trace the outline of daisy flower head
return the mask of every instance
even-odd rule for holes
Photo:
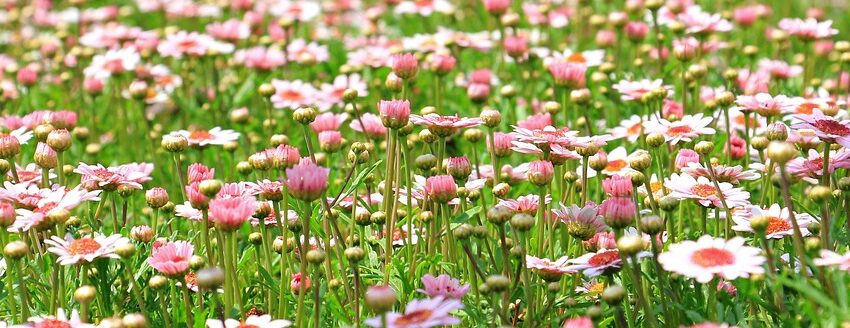
[[[772,116],[791,111],[797,106],[799,105],[799,100],[782,95],[773,96],[767,93],[758,93],[754,95],[738,95],[735,101],[736,106],[732,107],[743,112],[755,112],[765,116]]]
[[[417,290],[431,298],[441,296],[450,299],[461,299],[466,295],[470,288],[470,284],[460,285],[459,280],[453,278],[446,274],[442,274],[436,278],[430,274],[427,274],[422,277],[423,289]]]
[[[564,206],[559,209],[552,209],[553,218],[560,221],[566,225],[567,230],[570,235],[582,240],[587,240],[597,233],[602,232],[607,230],[607,226],[599,212],[599,206],[590,202],[582,207],[574,204],[569,206]]]
[[[715,129],[709,127],[713,119],[712,117],[704,117],[703,114],[697,114],[693,115],[686,115],[677,121],[670,121],[666,119],[650,120],[644,122],[643,124],[646,134],[653,133],[657,133],[661,134],[665,137],[665,141],[672,145],[676,145],[680,142],[690,142],[695,138],[705,135],[712,135],[716,132]]]
[[[284,328],[289,327],[293,324],[290,321],[281,319],[274,319],[269,315],[249,315],[243,322],[235,319],[227,319],[223,321],[216,319],[207,319],[205,324],[207,328],[233,328],[252,327],[275,328]]]
[[[719,182],[726,182],[734,184],[738,184],[741,180],[750,181],[759,179],[762,176],[754,170],[744,170],[742,166],[738,165],[734,166],[729,166],[717,164],[717,165],[712,164],[714,176]],[[701,164],[697,162],[689,162],[686,167],[681,167],[681,172],[696,177],[702,177],[711,178],[711,172]]]
[[[741,209],[734,211],[732,218],[734,225],[731,230],[754,233],[755,232],[752,226],[752,220],[757,218],[764,219],[766,218],[768,223],[765,229],[766,238],[771,239],[781,239],[786,236],[790,236],[794,233],[790,210],[777,204],[773,204],[768,208],[763,208],[759,206],[749,205]],[[795,211],[794,215],[803,237],[811,235],[807,228],[810,223],[817,222],[816,219],[807,213],[796,213]]]
[[[784,18],[778,22],[779,28],[791,35],[804,40],[812,40],[828,38],[834,35],[838,34],[838,30],[832,27],[832,20],[828,20],[820,22],[813,18],[808,18],[804,20],[799,18]]]
[[[355,131],[364,133],[368,137],[372,139],[381,139],[385,138],[388,130],[384,125],[382,120],[379,116],[372,113],[364,113],[358,118],[353,119],[349,125],[350,128]]]
[[[640,101],[644,94],[651,92],[663,87],[668,90],[670,86],[664,86],[661,79],[652,80],[645,79],[637,81],[622,80],[611,86],[620,93],[622,101]]]
[[[658,260],[664,269],[696,280],[701,283],[707,283],[716,277],[728,280],[748,277],[752,274],[764,274],[765,257],[761,255],[762,249],[744,245],[745,239],[738,237],[727,240],[720,238],[715,238],[709,235],[704,235],[696,241],[688,240],[675,244],[670,245],[668,250],[660,254]]]
[[[372,327],[393,328],[428,328],[432,327],[456,325],[461,323],[460,319],[451,315],[451,312],[464,308],[462,304],[459,300],[446,298],[440,296],[430,299],[415,299],[409,302],[405,309],[404,313],[391,312],[386,315],[386,320],[387,324],[383,326],[381,317],[375,317],[366,319],[364,323],[368,326]]]
[[[167,242],[163,245],[156,247],[152,250],[151,255],[147,260],[148,264],[162,274],[169,276],[179,276],[185,273],[189,268],[189,261],[194,254],[194,247],[191,243],[184,241],[178,241],[174,242]]]
[[[621,121],[620,125],[611,129],[610,133],[614,139],[618,139],[625,138],[630,142],[636,142],[641,135],[643,129],[642,125],[644,120],[640,116],[636,115],[633,115],[628,118]]]
[[[810,129],[814,131],[818,138],[824,141],[836,143],[846,147],[850,148],[850,120],[839,120],[831,116],[827,116],[819,110],[815,109],[812,114],[803,114],[793,116],[801,122],[791,125],[793,129]]]
[[[451,135],[461,128],[465,128],[474,127],[483,124],[482,119],[477,117],[470,118],[455,116],[442,116],[437,114],[431,113],[432,114],[420,115],[413,114],[409,116],[409,120],[415,124],[424,126],[437,136],[446,137]]]
[[[540,258],[529,255],[526,255],[525,262],[527,268],[535,270],[547,281],[558,281],[562,275],[574,273],[577,271],[570,269],[569,259],[566,255],[554,261],[546,258]]]
[[[78,167],[73,171],[81,175],[81,184],[92,190],[96,189],[111,190],[115,190],[120,187],[129,187],[133,189],[143,189],[142,183],[152,180],[150,176],[154,168],[153,164],[149,163],[133,163],[121,165],[113,167],[105,167],[100,164],[91,165],[83,163],[79,163]]]
[[[719,191],[724,196],[726,204],[731,208],[748,205],[750,194],[742,189],[734,187],[732,184],[725,182],[718,182],[719,189],[706,177],[696,177],[686,174],[673,174],[669,180],[665,182],[665,187],[671,191],[670,196],[676,199],[693,199],[703,206],[710,207],[724,208],[718,193]]]
[[[233,130],[225,129],[219,127],[215,127],[208,130],[201,129],[185,130],[179,130],[171,133],[170,136],[181,136],[188,140],[189,145],[193,147],[202,148],[211,145],[223,145],[229,142],[235,141],[239,139],[240,135],[239,133]]]
[[[319,91],[312,85],[301,80],[297,80],[291,81],[274,79],[271,83],[276,92],[271,96],[270,100],[275,108],[295,110],[299,108],[312,105],[318,99]]]
[[[813,260],[814,265],[821,266],[836,267],[844,271],[850,271],[850,251],[842,255],[826,249],[822,249],[819,254],[819,257]]]
[[[587,277],[593,277],[604,274],[610,274],[619,271],[622,265],[622,261],[619,250],[613,249],[601,249],[597,251],[588,253],[577,258],[568,260],[569,265],[564,269],[575,271],[582,271]],[[641,254],[641,256],[645,256],[645,254]]]
[[[823,173],[824,163],[824,156],[816,150],[809,149],[806,157],[796,157],[787,163],[788,173],[796,176],[812,184],[817,184]],[[837,168],[845,169],[850,168],[850,150],[842,148],[837,151],[830,151],[828,170],[830,174],[834,173]]]
[[[41,328],[42,327],[57,327],[80,328],[92,328],[96,327],[95,325],[86,323],[82,321],[77,310],[73,310],[69,317],[63,308],[58,308],[56,316],[49,316],[30,317],[27,323],[17,327]]]
[[[119,234],[115,234],[110,236],[94,235],[96,236],[87,236],[77,239],[71,239],[70,236],[64,240],[57,236],[53,236],[49,239],[45,240],[44,243],[50,246],[47,250],[57,256],[57,263],[64,265],[73,265],[81,263],[90,263],[99,258],[120,258],[115,252],[115,248],[121,245],[128,243],[129,239]]]

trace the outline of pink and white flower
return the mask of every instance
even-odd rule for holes
[[[752,274],[762,274],[766,271],[763,266],[765,259],[760,248],[746,246],[743,238],[737,237],[727,240],[720,238],[715,238],[709,235],[704,235],[696,241],[688,240],[675,244],[670,245],[668,250],[658,255],[658,261],[665,270],[695,279],[701,283],[707,283],[716,277],[728,280],[748,277]]]
[[[715,187],[714,183],[705,177],[699,177],[695,178],[687,174],[673,174],[669,181],[665,181],[665,187],[671,191],[670,196],[677,199],[693,199],[703,206],[710,207],[724,208],[719,196],[718,191],[724,196],[725,202],[730,208],[742,206],[749,204],[750,193],[740,188],[736,188],[732,184],[725,182],[718,182],[719,190]]]
[[[703,135],[711,135],[715,133],[715,129],[708,127],[711,123],[713,119],[712,117],[704,117],[703,114],[697,114],[693,115],[685,115],[678,121],[669,121],[665,119],[651,120],[645,121],[643,125],[645,129],[644,133],[658,133],[664,135],[666,142],[675,145],[683,141],[688,142]]]
[[[172,136],[182,136],[188,140],[190,146],[197,147],[203,147],[211,145],[223,145],[239,139],[240,135],[239,133],[233,130],[225,129],[219,127],[215,127],[209,130],[195,129],[190,131],[188,130],[179,130],[171,133]]]
[[[791,236],[794,232],[789,209],[781,206],[778,204],[774,204],[767,208],[763,208],[759,206],[751,205],[746,206],[733,212],[732,220],[736,224],[730,228],[733,230],[754,233],[750,222],[753,218],[760,217],[766,217],[770,220],[765,232],[767,239],[781,239],[787,236]],[[817,220],[807,213],[799,213],[795,212],[794,215],[803,237],[805,237],[811,234],[806,227]]]
[[[115,234],[107,237],[102,235],[86,236],[76,239],[69,238],[63,239],[57,236],[53,236],[43,242],[50,247],[46,250],[58,256],[57,261],[60,265],[75,265],[81,263],[91,263],[97,259],[102,258],[110,258],[114,259],[121,258],[115,252],[116,247],[128,243],[129,239],[119,234]]]

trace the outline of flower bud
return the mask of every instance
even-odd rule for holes
[[[519,213],[512,216],[510,220],[511,226],[519,231],[527,231],[531,229],[534,225],[535,221],[534,217],[528,214],[524,213]]]
[[[145,195],[146,201],[149,206],[154,209],[158,209],[165,205],[169,200],[169,196],[167,190],[163,188],[159,187],[155,187],[146,191]]]
[[[485,280],[486,284],[490,289],[495,292],[501,292],[506,290],[510,285],[510,279],[502,275],[489,275]]]
[[[26,255],[28,251],[28,246],[25,242],[18,240],[14,241],[10,241],[4,248],[4,252],[5,256],[14,260],[20,259]]]
[[[392,309],[397,299],[396,293],[390,285],[376,285],[368,288],[365,295],[365,304],[376,313],[383,313]]]
[[[613,285],[604,289],[601,296],[603,300],[607,303],[611,305],[617,305],[621,303],[626,294],[626,292],[624,288],[618,285]]]
[[[768,126],[764,136],[770,141],[786,141],[788,137],[788,128],[784,123],[778,122],[777,123],[773,123]]]
[[[794,145],[786,142],[773,141],[768,145],[767,150],[767,154],[770,159],[775,162],[781,165],[786,163],[799,155],[799,153]]]
[[[703,156],[707,156],[711,154],[713,152],[714,148],[714,143],[713,143],[709,141],[699,141],[694,148],[694,149],[697,153]]]
[[[313,249],[309,251],[308,251],[306,255],[306,258],[309,263],[314,264],[320,264],[325,260],[326,256],[326,254],[324,250],[318,249]]]
[[[124,316],[121,321],[124,328],[144,328],[148,327],[148,322],[144,315],[139,313],[132,313]]]
[[[344,251],[344,255],[348,261],[353,262],[351,263],[356,263],[360,262],[364,257],[365,259],[365,252],[362,248],[355,246],[354,247],[350,247],[348,248]]]
[[[617,246],[620,253],[626,256],[631,256],[636,254],[643,250],[644,244],[642,238],[636,235],[628,235],[620,238],[617,242]]]
[[[294,112],[293,115],[294,120],[302,124],[306,125],[313,122],[318,114],[314,108],[310,107],[301,107]]]
[[[219,192],[222,187],[221,181],[213,179],[208,179],[200,182],[198,188],[200,192],[204,195],[208,197],[213,197]]]
[[[494,127],[498,126],[501,122],[502,116],[501,118],[501,113],[495,110],[489,109],[484,109],[479,116],[487,127]]]
[[[63,152],[69,149],[71,145],[71,136],[67,129],[56,129],[49,133],[46,139],[46,143],[52,148],[58,152]]]
[[[170,152],[181,152],[188,147],[188,140],[184,136],[180,135],[166,135],[162,137],[161,146],[166,150]]]
[[[832,197],[832,191],[830,187],[821,185],[817,185],[819,186],[814,186],[809,189],[807,195],[809,198],[816,202],[820,202],[827,201]]]
[[[96,290],[94,286],[88,285],[83,285],[75,290],[74,295],[74,300],[82,304],[88,304],[92,302],[96,296]]]
[[[656,215],[648,215],[650,216],[643,217],[640,222],[641,227],[642,231],[643,231],[650,235],[654,235],[661,232],[665,229],[665,224],[664,220],[660,217]]]

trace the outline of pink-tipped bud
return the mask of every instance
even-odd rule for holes
[[[188,182],[190,183],[199,182],[205,180],[214,179],[215,169],[208,168],[208,167],[200,163],[195,163],[188,166]]]
[[[381,119],[385,127],[392,129],[398,129],[403,127],[408,124],[410,113],[410,103],[406,100],[381,100],[378,105]]]
[[[102,80],[94,78],[86,78],[83,83],[84,90],[88,93],[94,95],[100,94],[104,88],[104,84]]]
[[[63,152],[69,149],[71,146],[72,139],[71,135],[67,129],[55,129],[48,133],[47,137],[46,142],[49,146],[58,152]]]
[[[49,146],[45,143],[39,142],[36,148],[34,155],[34,162],[40,167],[46,169],[51,169],[56,167],[58,159],[56,151]]]
[[[38,80],[38,75],[36,71],[27,67],[18,70],[16,75],[17,81],[22,85],[27,86],[31,86],[35,84]]]
[[[746,145],[745,140],[741,138],[733,135],[729,141],[730,145],[729,149],[724,148],[724,153],[731,149],[731,155],[732,159],[740,159],[744,157],[746,153]]]
[[[633,222],[636,214],[636,206],[634,202],[631,198],[623,197],[614,197],[605,200],[600,206],[600,214],[604,217],[605,223],[614,228],[619,228],[621,229],[626,227]]]
[[[505,50],[508,55],[515,58],[524,56],[528,50],[528,42],[526,38],[521,36],[510,36],[504,39],[503,45]]]
[[[402,54],[397,54],[392,57],[392,67],[393,73],[397,76],[402,79],[409,79],[415,77],[418,71],[418,62],[416,58],[413,54],[407,53]]]
[[[397,295],[393,288],[389,285],[376,285],[368,288],[365,295],[365,302],[368,307],[377,313],[383,313],[392,309],[397,300]]]
[[[290,286],[291,291],[297,293],[301,291],[302,287],[305,292],[309,290],[311,286],[310,280],[308,276],[304,276],[300,273],[295,273],[291,275]]]
[[[8,159],[13,157],[17,155],[20,151],[21,146],[19,141],[17,137],[6,134],[0,133],[0,158],[4,159]]]
[[[480,69],[473,71],[470,75],[469,80],[470,78],[470,84],[485,84],[490,85],[492,78],[492,72],[488,69]]]
[[[130,235],[131,239],[144,243],[150,242],[154,236],[154,232],[149,226],[143,225],[141,226],[136,226],[131,228]]]
[[[155,209],[161,208],[163,206],[169,201],[169,196],[167,190],[163,188],[159,187],[155,187],[148,190],[145,195],[147,204],[152,208]]]
[[[472,172],[472,167],[467,157],[465,155],[460,157],[452,157],[448,159],[447,166],[446,168],[448,173],[457,180],[461,181],[465,181],[469,176]]]
[[[192,182],[191,184],[185,187],[186,195],[191,206],[196,209],[204,209],[208,208],[209,198],[202,193],[199,188],[200,182]]]
[[[4,202],[0,202],[0,227],[6,228],[14,223],[16,218],[15,208],[12,204]]]
[[[447,74],[454,69],[457,61],[456,58],[450,55],[434,55],[431,59],[431,67],[434,72],[438,75],[443,75]]]
[[[480,103],[486,101],[490,94],[490,85],[488,84],[476,83],[472,83],[467,86],[467,96],[474,102]]]
[[[675,159],[675,168],[680,171],[682,168],[687,167],[689,163],[700,163],[700,158],[699,154],[695,151],[690,149],[684,148],[679,151]]]
[[[537,160],[529,163],[528,172],[527,171],[528,180],[532,183],[539,186],[544,186],[548,184],[552,181],[554,174],[554,167],[552,163],[548,161],[544,160]]]
[[[553,77],[556,85],[565,87],[572,89],[583,88],[586,84],[586,67],[584,64],[580,64],[568,62],[557,62],[550,65],[548,69],[550,73]]]
[[[493,147],[496,157],[506,157],[512,154],[512,142],[514,138],[511,134],[505,133],[497,132],[493,134]]]
[[[431,199],[438,203],[446,203],[457,197],[457,186],[453,178],[448,175],[440,175],[427,178],[425,188],[426,195]]]
[[[328,181],[329,169],[318,166],[310,160],[306,159],[301,161],[298,165],[286,170],[287,179],[286,184],[289,189],[290,194],[297,199],[310,202],[319,198],[327,187]]]
[[[504,14],[510,8],[511,2],[510,0],[482,0],[483,5],[487,12],[493,15],[498,16]]]
[[[632,197],[633,187],[631,178],[623,176],[618,175],[614,175],[610,177],[603,180],[603,188],[608,195],[614,197]]]
[[[323,131],[318,134],[318,139],[320,148],[325,152],[329,153],[333,153],[339,150],[342,146],[342,134],[338,131]]]
[[[597,45],[602,48],[606,48],[614,46],[616,44],[617,38],[616,32],[607,29],[598,31],[595,37],[595,41]]]
[[[630,40],[635,41],[640,41],[645,38],[649,31],[649,27],[646,23],[635,21],[626,24],[624,28],[627,36]]]

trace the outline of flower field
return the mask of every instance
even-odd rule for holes
[[[850,6],[842,1],[560,0],[0,0],[0,328],[151,327],[270,328],[293,327],[421,328],[438,327],[619,327],[850,327],[850,69]]]

